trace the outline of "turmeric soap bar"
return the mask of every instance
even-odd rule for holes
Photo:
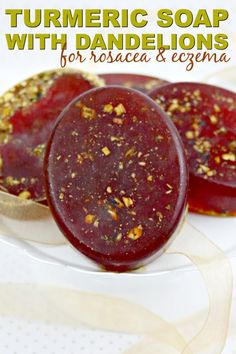
[[[148,92],[156,87],[158,87],[168,83],[168,81],[155,77],[137,74],[115,73],[109,73],[105,74],[101,74],[100,76],[104,81],[106,85],[119,85],[130,88],[136,89],[140,91],[145,93]]]
[[[48,144],[45,157],[46,190],[50,208],[60,229],[75,248],[108,270],[123,271],[136,268],[144,264],[160,251],[172,237],[181,223],[186,204],[187,179],[186,163],[181,140],[175,126],[160,109],[153,100],[138,91],[117,86],[92,89],[81,95],[66,108],[54,129]]]
[[[190,169],[190,191],[189,200],[190,210],[201,213],[213,215],[236,215],[236,94],[227,90],[217,87],[209,85],[196,83],[177,83],[168,85],[153,90],[150,95],[163,109],[169,116],[175,124],[183,140],[188,158]]]
[[[0,190],[16,195],[26,199],[32,199],[36,201],[42,201],[46,199],[44,186],[43,165],[43,160],[45,148],[48,138],[58,116],[63,109],[70,101],[83,92],[98,85],[99,79],[90,75],[72,71],[56,70],[42,73],[31,77],[15,86],[0,97]]]

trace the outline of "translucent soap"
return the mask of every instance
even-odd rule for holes
[[[168,83],[168,81],[155,77],[143,75],[136,74],[116,73],[110,73],[106,74],[101,74],[100,77],[104,80],[106,85],[120,85],[129,88],[137,89],[138,90],[145,93],[156,87],[158,87]]]
[[[5,191],[25,199],[32,199],[36,201],[44,201],[46,198],[45,194],[43,170],[43,160],[45,148],[48,138],[58,116],[66,105],[73,99],[81,93],[98,85],[99,79],[90,75],[74,71],[55,70],[42,73],[31,77],[15,86],[0,97],[0,190]]]
[[[138,91],[116,86],[90,90],[77,98],[66,108],[54,129],[46,149],[45,162],[46,188],[49,205],[53,215],[60,229],[75,248],[108,270],[117,271],[124,271],[142,266],[160,253],[177,232],[182,223],[186,205],[188,176],[182,142],[174,125],[160,109],[153,100]]]
[[[153,90],[150,95],[161,107],[168,115],[176,126],[183,140],[188,158],[190,171],[190,187],[189,202],[190,210],[201,213],[213,215],[236,215],[236,94],[230,91],[215,86],[196,83],[176,83],[167,85]]]

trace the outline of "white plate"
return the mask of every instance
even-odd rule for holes
[[[53,264],[72,269],[81,273],[100,274],[104,275],[110,272],[105,272],[96,264],[76,250],[68,243],[63,245],[53,246],[20,240],[15,238],[2,235],[0,237],[1,241],[10,245],[21,248],[29,256],[41,262]],[[190,213],[187,218],[187,222],[191,224],[223,250],[230,258],[236,257],[236,241],[235,243],[236,218],[230,217],[213,217],[194,214]],[[142,276],[152,275],[174,271],[191,271],[195,268],[184,256],[164,253],[145,266],[134,272],[123,273],[123,277],[137,275]],[[181,237],[181,231],[180,234],[176,237]]]

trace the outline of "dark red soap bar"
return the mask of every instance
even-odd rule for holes
[[[0,97],[0,189],[23,198],[39,201],[45,200],[44,180],[43,171],[43,161],[45,146],[56,119],[63,109],[70,101],[83,92],[97,86],[100,80],[89,75],[74,71],[55,70],[36,75],[22,82],[11,89]]]
[[[196,83],[175,83],[153,90],[150,95],[162,108],[169,116],[175,124],[183,140],[186,150],[190,167],[190,191],[189,200],[190,210],[201,213],[213,215],[236,215],[236,94],[227,90],[214,86]]]
[[[106,74],[103,74],[99,75],[105,82],[106,85],[118,85],[139,90],[140,91],[146,93],[150,91],[150,90],[168,83],[168,81],[163,80],[159,78],[143,75],[136,74],[114,73],[110,73]]]
[[[117,271],[123,271],[135,268],[145,263],[147,259],[163,248],[174,233],[182,219],[185,208],[187,183],[186,163],[181,140],[176,129],[172,123],[153,101],[145,95],[134,90],[116,86],[91,90],[82,95],[67,107],[56,126],[47,147],[45,158],[46,188],[49,205],[57,223],[64,234],[77,249],[107,269]]]

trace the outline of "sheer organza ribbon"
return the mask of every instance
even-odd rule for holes
[[[166,251],[169,254],[180,254],[188,258],[196,267],[201,275],[208,294],[209,303],[204,322],[200,330],[196,332],[194,336],[188,331],[189,327],[193,327],[197,321],[198,317],[189,319],[182,323],[169,323],[156,314],[141,305],[133,303],[127,300],[96,293],[87,293],[74,289],[64,288],[35,284],[0,284],[0,315],[5,316],[13,316],[25,319],[33,319],[75,327],[84,325],[103,330],[143,335],[142,339],[132,347],[125,351],[125,354],[151,354],[156,353],[175,354],[179,353],[186,354],[221,354],[227,338],[232,298],[232,273],[229,259],[223,252],[196,229],[186,222],[179,234]],[[6,236],[46,244],[59,245],[67,242],[57,228],[47,207],[30,201],[20,199],[0,191],[0,233]],[[46,297],[48,301],[44,301]]]

